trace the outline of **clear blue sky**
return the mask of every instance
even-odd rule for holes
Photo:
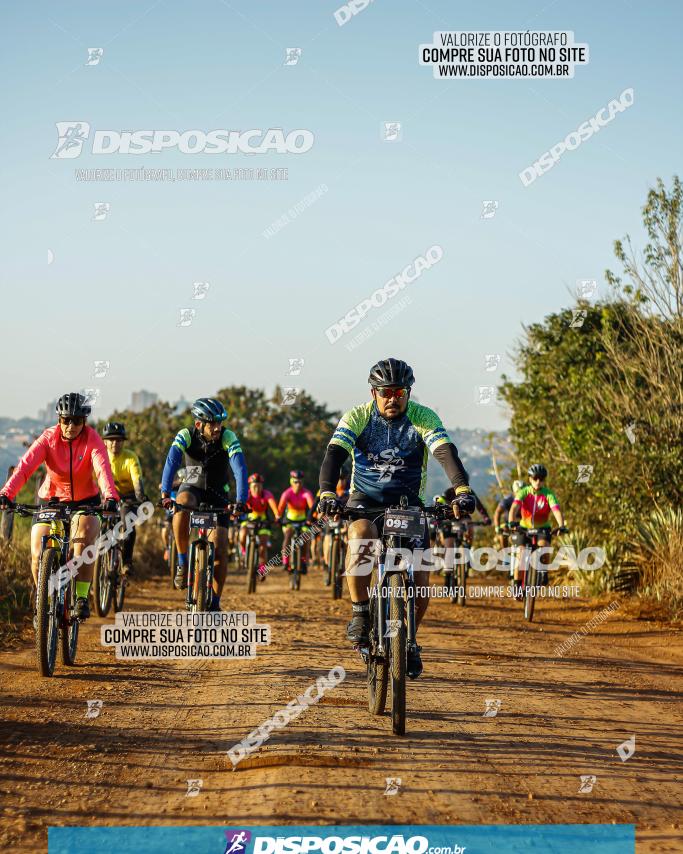
[[[602,280],[616,239],[629,231],[641,245],[640,211],[650,185],[681,170],[681,33],[683,8],[680,2],[493,2],[473,4],[415,0],[377,0],[341,28],[335,21],[336,0],[231,0],[89,3],[17,2],[1,11],[5,154],[1,161],[4,318],[1,415],[34,415],[49,399],[72,388],[100,385],[103,413],[129,402],[131,391],[146,387],[169,399],[205,395],[226,384],[300,385],[334,408],[344,409],[366,398],[368,366],[387,354],[405,358],[415,367],[418,399],[436,408],[449,426],[494,428],[506,425],[504,411],[475,404],[475,387],[492,384],[506,368],[523,325],[571,303],[569,291],[580,277]],[[418,45],[445,30],[574,30],[576,41],[589,43],[591,60],[569,80],[438,80],[418,62]],[[50,159],[56,143],[56,121],[87,121],[93,129],[194,129],[307,128],[315,134],[313,149],[303,155],[119,155]],[[364,324],[332,347],[324,329],[434,243],[444,248],[444,258],[404,291],[412,302],[378,333],[350,353],[344,345]],[[77,183],[75,168],[141,168],[289,168],[288,182]],[[636,103],[527,188],[518,173],[630,86]],[[261,235],[265,228],[322,183],[329,191],[269,241]],[[392,144],[379,137],[382,121],[401,121],[403,140]],[[110,360],[110,375],[99,383],[91,379],[93,361]],[[484,371],[486,353],[504,354],[498,374]],[[204,301],[190,300],[193,281],[211,282]],[[85,66],[87,47],[105,47],[99,66]],[[193,326],[178,328],[179,309],[196,307]],[[287,377],[289,357],[306,359],[300,378]],[[500,202],[494,219],[481,219],[482,200]],[[303,48],[297,66],[284,66],[286,47]],[[92,221],[95,202],[111,203],[106,221]]]

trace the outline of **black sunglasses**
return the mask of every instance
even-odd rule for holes
[[[86,422],[84,417],[65,416],[60,416],[60,422],[66,425],[73,424],[77,426],[82,425]]]

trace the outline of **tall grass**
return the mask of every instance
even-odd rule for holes
[[[683,610],[683,508],[667,508],[652,512],[649,518],[642,519],[637,525],[637,533],[630,544],[632,561],[640,572],[642,592],[669,607],[676,615]]]

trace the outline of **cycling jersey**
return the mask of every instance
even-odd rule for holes
[[[142,480],[140,463],[136,454],[132,451],[125,449],[114,455],[109,452],[109,459],[116,487],[120,495],[130,495],[134,493],[139,498],[142,493]]]
[[[428,452],[450,443],[450,439],[438,415],[427,407],[409,400],[405,414],[394,420],[382,418],[374,401],[356,407],[343,415],[329,444],[340,446],[353,455],[350,492],[360,492],[379,503],[388,503],[399,499],[402,494],[413,495],[424,501]]]
[[[206,441],[194,426],[180,430],[173,441],[166,460],[162,477],[162,492],[170,493],[175,475],[184,460],[185,472],[182,486],[190,486],[208,493],[212,501],[220,500],[227,503],[230,489],[228,473],[228,467],[232,469],[236,484],[236,502],[245,502],[248,494],[246,465],[241,447],[236,435],[230,430],[223,427],[219,438],[213,442]]]
[[[270,501],[274,501],[274,496],[269,490],[263,489],[261,495],[254,495],[250,493],[248,498],[246,504],[250,511],[248,518],[253,519],[259,518],[264,520],[267,516],[267,510]]]
[[[60,501],[80,501],[97,495],[98,488],[104,498],[120,500],[114,481],[107,452],[102,439],[95,429],[86,425],[73,441],[64,440],[60,425],[45,430],[31,445],[0,492],[12,500],[37,468],[44,463],[47,470],[47,475],[38,492],[39,498],[56,498]]]
[[[549,489],[542,487],[535,493],[530,485],[517,492],[512,505],[521,506],[521,526],[527,528],[552,527],[549,518],[551,510],[559,510],[559,503],[554,494]]]
[[[282,517],[286,507],[286,518],[291,521],[301,521],[306,518],[309,508],[313,508],[314,500],[313,494],[308,489],[301,487],[297,493],[291,486],[283,492],[278,505],[278,515]]]

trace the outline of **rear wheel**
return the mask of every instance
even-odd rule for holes
[[[37,614],[36,649],[36,660],[40,674],[46,677],[52,676],[54,671],[59,631],[59,619],[57,601],[57,590],[49,590],[51,579],[56,579],[60,564],[60,550],[53,548],[48,548],[42,553],[40,561],[36,594]]]
[[[388,685],[389,670],[387,664],[387,654],[382,658],[375,657],[376,644],[372,641],[377,631],[378,620],[377,616],[378,598],[373,595],[370,600],[370,609],[369,613],[370,625],[370,636],[371,640],[367,668],[368,706],[369,712],[374,715],[382,715],[385,709]],[[377,573],[375,569],[372,577],[370,591],[374,590],[377,582]]]
[[[443,581],[445,589],[447,590],[452,602],[455,602],[457,597],[452,595],[451,591],[453,587],[454,581],[454,575],[452,571],[445,571],[444,574]]]
[[[98,556],[93,571],[93,581],[92,590],[97,614],[101,617],[106,617],[111,607],[112,595],[111,560],[112,550],[108,550]]]
[[[332,597],[334,599],[340,599],[342,594],[341,579],[341,574],[342,558],[340,552],[340,542],[339,537],[333,535],[331,538],[329,556],[329,564],[326,570],[327,576],[326,584],[330,584]]]
[[[258,553],[256,539],[256,534],[252,535],[248,533],[247,560],[247,592],[251,594],[256,592],[256,585],[257,565]]]
[[[65,665],[70,666],[74,665],[76,657],[79,628],[79,622],[73,615],[73,610],[76,600],[76,581],[74,576],[66,586],[64,601],[64,612],[61,631],[61,645],[62,661]]]
[[[394,734],[404,735],[406,726],[406,665],[407,661],[406,648],[405,601],[403,593],[404,583],[404,577],[397,573],[392,573],[389,577],[389,616],[393,637],[389,638],[391,673],[392,699],[392,727]]]

